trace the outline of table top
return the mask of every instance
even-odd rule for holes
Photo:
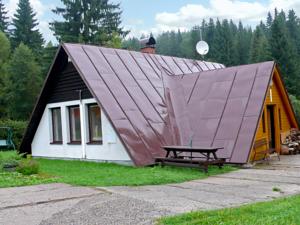
[[[173,151],[190,152],[210,152],[216,151],[220,149],[224,149],[224,147],[206,146],[192,146],[194,147],[186,146],[162,146],[163,149],[167,151]]]

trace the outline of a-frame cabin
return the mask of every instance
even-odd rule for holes
[[[37,157],[70,158],[131,163],[138,166],[153,164],[155,157],[164,156],[163,145],[188,145],[192,137],[194,146],[221,146],[225,148],[217,152],[219,157],[226,158],[228,163],[244,164],[261,157],[258,153],[254,158],[254,144],[264,138],[265,142],[257,152],[273,147],[276,151],[280,151],[281,137],[292,128],[298,129],[295,115],[275,62],[268,62],[224,68],[222,64],[144,53],[79,44],[63,44],[59,49],[45,82],[21,144],[20,151]]]

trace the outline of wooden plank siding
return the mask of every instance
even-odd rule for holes
[[[266,139],[268,144],[257,148],[255,158],[254,160],[254,151],[253,147],[250,154],[249,161],[261,160],[264,156],[264,154],[259,154],[259,152],[266,151],[269,147],[269,139],[270,133],[267,108],[269,106],[274,106],[274,116],[275,138],[275,150],[280,153],[281,143],[281,136],[285,135],[289,132],[291,128],[299,128],[297,123],[287,95],[285,91],[284,86],[281,79],[277,69],[273,72],[272,82],[267,93],[262,114],[256,134],[254,143],[253,144],[257,141],[262,139]]]
[[[85,84],[74,66],[70,61],[66,66],[62,71],[62,72],[55,74],[55,78],[53,81],[52,86],[52,90],[49,94],[47,103],[54,103],[67,101],[78,100],[79,98],[79,90],[81,90],[81,98],[84,99],[93,98],[89,90]]]

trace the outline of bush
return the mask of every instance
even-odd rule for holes
[[[16,151],[3,151],[1,152],[0,153],[0,170],[1,170],[6,166],[18,164],[18,160],[19,162],[22,158],[23,154],[18,154],[18,152]]]
[[[27,121],[23,121],[11,120],[8,119],[4,120],[0,120],[0,127],[11,127],[13,130],[13,141],[15,145],[16,149],[19,149],[24,133],[27,126]],[[1,132],[0,135],[1,140],[6,134],[5,134]]]
[[[38,162],[32,159],[24,159],[26,160],[21,160],[19,163],[18,167],[17,168],[17,172],[22,173],[24,175],[28,175],[37,174],[39,171],[39,166]]]

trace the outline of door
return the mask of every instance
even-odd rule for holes
[[[275,151],[276,144],[275,137],[275,129],[274,110],[274,106],[267,106],[267,119],[268,129],[268,133],[269,147]]]

